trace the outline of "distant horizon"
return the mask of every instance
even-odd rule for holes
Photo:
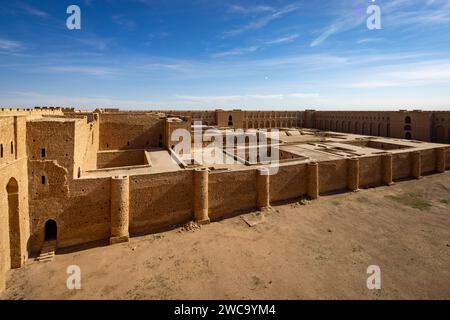
[[[118,109],[121,111],[213,111],[220,110],[231,111],[235,110],[240,111],[259,111],[263,112],[268,111],[308,111],[353,112],[398,112],[402,111],[409,112],[421,111],[428,112],[450,112],[450,108],[446,109],[436,109],[414,108],[403,108],[369,109],[364,110],[360,109],[355,109],[335,108],[331,107],[327,108],[316,108],[310,107],[291,109],[285,109],[281,108],[273,109],[260,109],[256,108],[234,107],[224,108],[226,107],[197,108],[175,107],[150,107],[138,109],[112,106],[101,106],[79,107],[55,105],[48,105],[44,106],[33,106],[29,107],[25,106],[21,107],[0,107],[2,109],[23,109],[46,108],[71,108],[82,111],[92,111],[98,109]]]

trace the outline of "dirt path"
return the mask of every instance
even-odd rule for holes
[[[263,223],[250,228],[239,216],[211,224],[192,231],[174,230],[160,234],[134,238],[126,244],[95,248],[68,254],[58,254],[53,262],[40,263],[30,260],[24,268],[9,272],[8,290],[1,297],[5,299],[239,299],[403,299],[407,298],[430,299],[450,299],[450,172],[400,183],[391,186],[323,197],[306,205],[292,204],[275,206],[267,212]],[[73,264],[81,266],[81,290],[68,290],[66,286],[66,267]],[[368,290],[366,286],[368,265],[378,265],[381,269],[381,290]]]

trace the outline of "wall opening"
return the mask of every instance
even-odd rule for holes
[[[0,158],[3,158],[3,144],[0,144]]]
[[[233,124],[233,122],[232,115],[229,115],[228,120],[228,126],[232,126]]]
[[[19,207],[19,196],[18,183],[15,178],[11,178],[8,183],[6,187],[8,200],[9,224],[9,232],[10,252],[11,268],[19,268],[21,265],[21,247],[20,230]]]
[[[446,139],[445,138],[445,130],[443,126],[438,126],[435,128],[434,141],[434,142],[443,143],[445,143]],[[449,138],[450,140],[450,137]]]
[[[411,140],[412,138],[412,136],[410,132],[406,132],[405,137],[407,140]]]
[[[45,223],[45,241],[56,240],[57,240],[57,226],[56,221],[55,221],[51,219]]]
[[[78,167],[78,171],[77,176],[79,179],[81,176],[81,169],[82,168]]]
[[[405,119],[405,124],[411,124],[411,119],[408,115]]]
[[[45,148],[41,148],[41,156],[42,158],[46,157],[46,149]]]
[[[14,154],[14,145],[12,141],[11,142],[10,146],[11,148],[11,154]]]
[[[41,176],[41,184],[43,184],[43,186],[46,182],[46,177],[45,176]]]
[[[161,133],[159,136],[159,140],[158,145],[161,149],[163,146],[163,138]]]

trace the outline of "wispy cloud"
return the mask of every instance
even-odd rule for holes
[[[84,74],[94,76],[101,76],[110,75],[118,73],[118,71],[114,69],[108,67],[88,66],[52,66],[47,68],[41,69],[41,70],[45,72],[62,73],[69,73]]]
[[[212,57],[216,58],[220,58],[224,57],[241,55],[254,52],[258,50],[261,47],[259,46],[250,46],[252,47],[238,48],[234,48],[230,50],[225,51],[213,54]]]
[[[227,31],[222,34],[222,37],[229,37],[238,35],[248,31],[253,30],[259,29],[264,27],[272,21],[281,18],[286,15],[299,9],[301,7],[297,4],[291,4],[278,9],[275,9],[268,14],[265,14],[264,16],[257,18],[249,23],[237,27]]]
[[[216,96],[200,96],[184,95],[176,94],[175,96],[177,99],[186,100],[194,102],[205,103],[221,103],[240,100],[242,96],[238,95],[234,95]]]
[[[269,100],[292,99],[312,99],[312,100],[320,98],[320,94],[316,93],[294,93],[282,94],[276,93],[278,94],[256,94],[234,95],[203,96],[181,95],[178,94],[174,96],[178,99],[185,100],[193,102],[202,103],[217,103],[238,102],[243,102],[254,99],[257,100]]]
[[[297,34],[290,34],[292,35],[288,35],[274,39],[266,41],[265,44],[267,45],[271,45],[284,44],[292,42],[298,38],[300,36]]]
[[[352,83],[344,85],[353,88],[376,89],[390,87],[406,87],[423,86],[444,83],[450,83],[450,60],[430,60],[426,61],[398,64],[376,68],[370,72],[370,79],[361,79],[356,83]]]
[[[0,50],[11,51],[15,51],[20,50],[24,48],[24,46],[21,42],[9,40],[7,39],[0,39]]]
[[[428,0],[424,5],[423,0],[392,0],[388,2],[379,4],[382,15],[382,25],[390,28],[397,27],[411,27],[415,28],[422,25],[446,24],[450,22],[450,2],[447,0]],[[310,46],[315,47],[320,45],[326,41],[330,37],[365,25],[368,16],[366,13],[367,4],[364,5],[360,0],[353,1],[354,6],[353,11],[347,4],[339,9],[336,14],[337,16],[329,25],[321,30],[319,35],[311,42]]]
[[[161,101],[145,100],[136,100],[118,99],[107,97],[91,97],[72,95],[68,96],[62,95],[55,95],[29,91],[16,91],[7,93],[5,98],[2,101],[2,107],[11,106],[27,106],[31,107],[36,106],[71,106],[79,108],[88,108],[93,109],[99,107],[118,107],[126,109],[133,108],[147,108],[161,105]]]
[[[384,38],[365,38],[358,40],[357,43],[360,44],[372,43],[377,42],[384,41]]]
[[[48,18],[49,16],[50,15],[46,12],[36,8],[28,4],[23,2],[19,2],[18,4],[21,9],[28,14],[34,16],[42,18]]]
[[[273,12],[277,11],[272,7],[267,5],[244,6],[240,5],[232,5],[226,10],[230,13],[251,14],[263,13],[268,12]]]
[[[215,53],[211,56],[214,58],[220,58],[232,56],[237,56],[255,52],[261,49],[276,45],[280,45],[290,43],[294,41],[300,36],[297,34],[292,34],[272,39],[261,41],[259,44],[247,47],[241,47]]]
[[[111,18],[112,21],[116,24],[124,27],[130,29],[132,29],[136,27],[136,23],[132,20],[127,18],[123,15],[112,15]]]

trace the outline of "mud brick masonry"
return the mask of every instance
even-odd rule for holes
[[[154,232],[193,220],[202,223],[218,220],[228,215],[263,208],[277,202],[304,197],[314,199],[331,192],[391,184],[402,179],[418,179],[424,175],[444,172],[450,168],[450,111],[403,110],[390,112],[263,111],[226,110],[200,111],[159,110],[155,111],[121,111],[117,109],[97,109],[93,111],[84,111],[67,108],[40,107],[32,109],[0,109],[0,291],[5,289],[5,274],[9,269],[22,267],[28,257],[39,252],[47,240],[56,240],[58,248],[70,247],[92,242],[107,241],[112,244],[129,240],[130,236]],[[273,151],[279,152],[279,173],[267,176],[267,169],[262,163],[249,161],[224,151],[224,157],[232,157],[236,163],[208,166],[195,161],[185,162],[173,149],[177,141],[171,141],[171,134],[176,129],[192,130],[194,121],[203,121],[202,129],[215,128],[223,131],[228,128],[244,129],[260,138],[263,133],[271,138],[271,132],[265,133],[259,129],[274,128],[281,130]]]

